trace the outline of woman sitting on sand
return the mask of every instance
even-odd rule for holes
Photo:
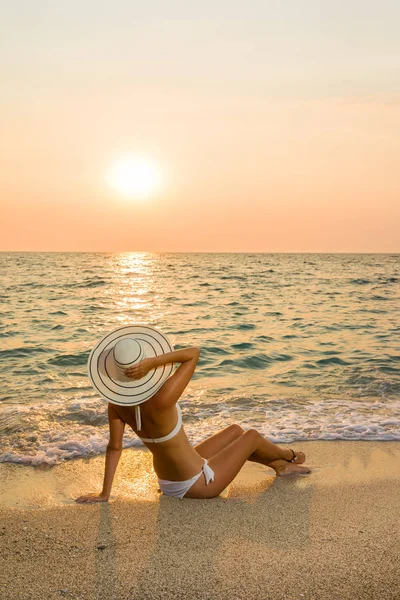
[[[108,414],[110,438],[107,448],[103,488],[101,493],[85,495],[78,498],[77,502],[103,502],[109,499],[113,479],[122,450],[122,442],[125,424],[129,425],[153,454],[153,464],[161,490],[165,495],[183,498],[213,498],[219,495],[232,481],[247,460],[260,463],[274,469],[278,476],[293,474],[306,474],[311,472],[309,468],[300,465],[305,461],[304,453],[282,448],[267,440],[254,429],[243,430],[238,424],[231,425],[195,446],[191,445],[184,431],[178,401],[194,373],[200,353],[199,347],[191,347],[175,351],[166,336],[156,329],[145,326],[126,326],[104,337],[93,349],[89,358],[88,367],[89,376],[94,387],[108,403]],[[181,364],[171,376],[174,363]]]

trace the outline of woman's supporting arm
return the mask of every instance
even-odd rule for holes
[[[103,502],[108,501],[110,494],[113,480],[119,459],[121,455],[122,449],[115,449],[107,445],[106,455],[105,470],[102,493],[92,493],[81,496],[75,500],[76,502],[81,503]]]
[[[113,480],[120,456],[121,457],[123,436],[125,427],[125,422],[121,420],[121,419],[110,402],[108,405],[108,414],[110,437],[106,450],[105,469],[103,488],[101,495],[108,498],[110,494]]]
[[[99,494],[93,493],[81,496],[75,500],[78,502],[103,502],[108,500],[110,495],[112,484],[117,466],[122,452],[122,444],[125,422],[121,420],[113,407],[112,403],[108,403],[108,415],[110,434],[110,439],[106,449],[105,466],[105,471],[102,492]]]
[[[107,447],[105,461],[105,471],[101,496],[108,499],[110,495],[113,481],[117,466],[122,452],[122,448],[115,449],[109,445]]]

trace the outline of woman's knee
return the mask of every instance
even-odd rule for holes
[[[251,428],[245,431],[244,430],[243,437],[245,438],[254,444],[255,448],[257,446],[260,439],[261,435],[256,429]]]
[[[244,432],[243,428],[237,424],[231,424],[226,430],[230,432],[239,435],[243,434]]]

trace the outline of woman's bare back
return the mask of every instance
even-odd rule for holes
[[[196,474],[203,464],[203,460],[190,443],[182,426],[180,430],[171,440],[159,443],[143,442],[152,453],[154,470],[159,478],[174,481],[188,479]],[[141,417],[141,430],[137,429],[134,407],[113,406],[120,419],[130,426],[139,437],[156,439],[167,435],[175,428],[177,421],[177,414],[176,405],[161,409],[154,405],[153,397],[148,401],[140,405]]]

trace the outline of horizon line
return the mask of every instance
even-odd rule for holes
[[[100,254],[121,254],[125,253],[146,254],[353,254],[376,254],[387,255],[392,254],[399,255],[400,251],[386,252],[310,252],[306,251],[288,252],[260,251],[170,251],[130,250],[108,251],[102,251],[96,250],[94,251],[64,250],[0,250],[0,253],[59,253]]]

